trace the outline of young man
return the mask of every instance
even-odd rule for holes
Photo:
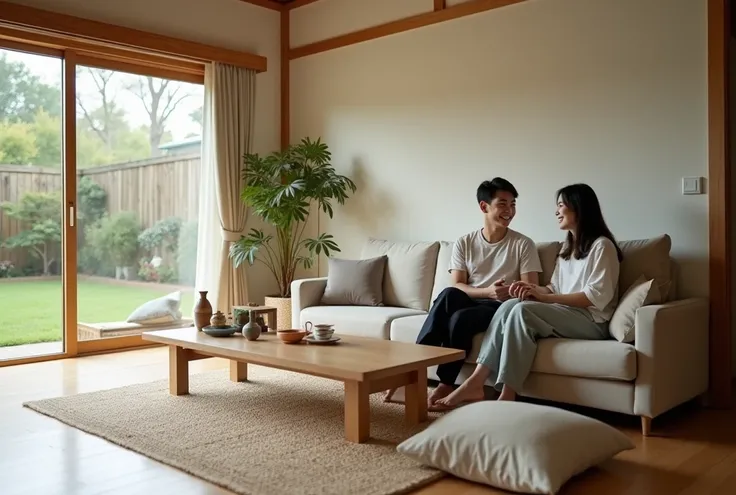
[[[457,240],[454,245],[449,268],[453,285],[444,290],[434,302],[417,339],[417,344],[447,347],[465,350],[467,355],[471,350],[474,335],[486,331],[496,310],[502,302],[510,298],[509,289],[512,282],[520,280],[538,285],[538,274],[542,269],[535,243],[530,238],[508,228],[516,212],[517,189],[505,179],[497,177],[490,181],[485,181],[477,188],[477,200],[484,219],[483,228],[465,235]],[[462,368],[464,360],[438,366],[437,373],[440,383],[428,398],[430,410],[439,409],[435,402],[449,395]],[[391,400],[394,390],[387,393],[386,399]]]

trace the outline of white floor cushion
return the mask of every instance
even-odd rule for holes
[[[634,449],[634,445],[628,437],[611,426],[591,418],[553,407],[518,402],[496,401],[483,401],[456,409],[432,423],[428,428],[398,445],[397,451],[424,464],[447,472],[460,478],[515,492],[538,494],[555,494],[572,477],[626,450]]]

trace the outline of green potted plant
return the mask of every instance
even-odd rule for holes
[[[258,260],[267,267],[277,282],[278,294],[266,297],[265,304],[277,308],[277,328],[291,328],[291,285],[298,267],[312,268],[316,256],[340,251],[332,236],[322,232],[315,238],[304,238],[304,231],[310,215],[310,207],[315,204],[332,219],[333,201],[343,205],[350,192],[355,192],[356,187],[352,180],[345,176],[337,174],[330,163],[331,155],[327,145],[318,138],[315,142],[306,137],[300,143],[262,157],[257,154],[245,154],[244,159],[244,187],[240,198],[253,212],[275,228],[275,235],[267,234],[258,229],[252,229],[231,247],[230,256],[236,268],[247,261],[251,266]]]

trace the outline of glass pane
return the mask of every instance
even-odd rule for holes
[[[78,335],[80,341],[113,338],[139,334],[152,326],[178,326],[187,321],[192,306],[196,255],[198,208],[198,186],[202,125],[203,87],[199,85],[80,65],[77,72],[78,288]],[[141,324],[131,325],[127,321],[134,311],[146,302],[180,292],[179,307],[167,312],[163,322],[153,313],[142,316]]]
[[[61,229],[62,211],[62,137],[61,94],[62,64],[61,59],[0,48],[0,306],[0,360],[22,358],[63,352]]]

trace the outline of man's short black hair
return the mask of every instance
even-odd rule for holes
[[[490,203],[493,199],[498,191],[504,191],[512,194],[514,198],[518,198],[518,193],[515,187],[507,180],[499,177],[496,177],[491,180],[482,182],[477,189],[477,199],[478,203],[483,202]]]

